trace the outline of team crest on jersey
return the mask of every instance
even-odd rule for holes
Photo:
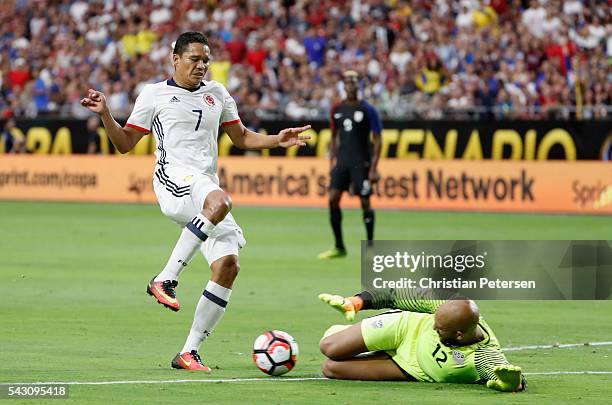
[[[465,355],[461,352],[457,350],[453,350],[452,353],[454,361],[459,365],[463,365],[465,361]]]
[[[203,98],[207,105],[215,107],[215,100],[213,96],[209,94],[205,94]]]
[[[355,111],[354,116],[354,121],[357,122],[361,122],[363,120],[364,116],[363,112],[361,111]]]
[[[371,324],[373,328],[382,328],[383,326],[383,320],[381,319],[377,319]]]

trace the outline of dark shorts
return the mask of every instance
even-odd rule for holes
[[[352,190],[353,194],[366,197],[372,195],[372,188],[368,177],[369,171],[369,164],[347,165],[337,164],[331,172],[331,177],[330,188],[346,191],[350,189]]]

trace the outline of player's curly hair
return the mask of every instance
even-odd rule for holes
[[[208,39],[205,35],[200,32],[183,32],[178,38],[175,43],[173,53],[178,55],[182,55],[182,54],[186,49],[190,43],[201,43],[204,45],[209,45]]]

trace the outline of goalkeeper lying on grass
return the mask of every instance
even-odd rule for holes
[[[454,383],[486,383],[487,387],[497,390],[511,392],[525,390],[526,382],[519,367],[509,364],[494,333],[479,313],[479,309],[472,300],[441,300],[425,299],[425,293],[412,290],[396,290],[391,294],[363,292],[355,296],[346,298],[338,295],[322,294],[318,298],[342,312],[348,321],[352,321],[359,310],[391,308],[395,310],[367,318],[355,325],[334,325],[326,331],[320,343],[321,352],[328,358],[323,365],[323,373],[327,378],[365,380],[395,380]]]

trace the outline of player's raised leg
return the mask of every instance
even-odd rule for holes
[[[181,272],[189,263],[202,243],[206,241],[214,230],[216,225],[224,218],[231,209],[231,198],[221,190],[214,190],[207,195],[204,204],[203,210],[199,213],[184,227],[165,267],[148,285],[147,292],[156,298],[158,302],[176,312],[180,309],[180,304],[176,297],[175,289],[178,284],[178,279]]]
[[[333,248],[327,251],[321,253],[318,257],[320,259],[330,259],[344,257],[346,256],[346,249],[344,244],[341,225],[342,221],[342,214],[340,206],[340,202],[342,195],[342,190],[335,188],[331,188],[329,196],[329,205],[330,221],[334,236],[335,244]]]

